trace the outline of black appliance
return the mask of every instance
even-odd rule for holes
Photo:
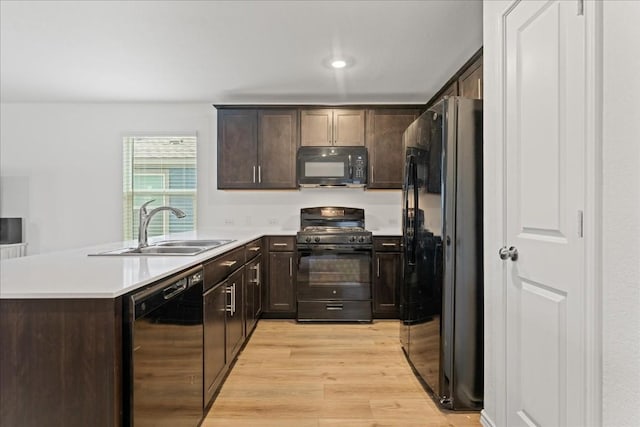
[[[125,366],[126,380],[124,385],[125,405],[124,425],[137,427],[166,425],[187,427],[198,426],[203,417],[203,272],[200,266],[159,283],[132,295],[128,298],[126,310],[127,320],[125,331],[126,349]]]
[[[364,187],[367,182],[368,159],[366,147],[360,146],[327,147],[311,146],[307,146],[298,148],[297,157],[297,168],[298,182],[301,187]]]
[[[341,207],[315,207],[301,209],[301,229],[297,234],[298,267],[297,278],[297,321],[347,321],[372,322],[371,281],[372,234],[364,228],[364,209]]]
[[[0,218],[0,244],[13,244],[22,243],[22,218]]]
[[[405,157],[403,195],[404,276],[400,299],[401,341],[403,349],[415,372],[443,407],[456,410],[480,410],[483,404],[483,259],[482,176],[482,101],[451,96],[430,108],[410,125],[403,134],[404,153]]]

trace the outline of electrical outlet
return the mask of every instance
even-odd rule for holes
[[[278,223],[278,222],[277,218],[269,218],[268,220],[268,224],[271,225],[277,225]]]
[[[231,218],[226,218],[224,221],[225,225],[232,225],[234,224],[234,220]]]

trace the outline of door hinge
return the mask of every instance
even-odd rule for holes
[[[583,16],[584,14],[584,0],[577,0],[577,15],[579,16]]]
[[[579,210],[578,213],[578,236],[579,238],[583,238],[584,236],[584,215],[582,210]]]

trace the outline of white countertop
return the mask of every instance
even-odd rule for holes
[[[157,240],[172,239],[235,239],[235,242],[196,255],[180,256],[87,256],[90,254],[127,247],[136,247],[136,241],[119,242],[97,246],[3,260],[0,264],[0,299],[81,298],[114,298],[203,262],[265,235],[295,235],[297,230],[224,228],[220,229],[192,232],[166,236],[162,239],[150,239],[150,244]],[[372,230],[374,235],[399,235],[398,229],[386,229]]]

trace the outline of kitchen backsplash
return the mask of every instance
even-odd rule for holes
[[[199,198],[199,215],[198,222],[201,227],[260,227],[265,226],[279,228],[285,231],[294,231],[299,229],[299,212],[302,207],[325,206],[345,206],[365,209],[366,228],[373,230],[387,229],[400,231],[401,213],[401,190],[368,191],[360,189],[322,188],[313,188],[296,191],[230,191],[212,190],[205,201],[204,196]]]

